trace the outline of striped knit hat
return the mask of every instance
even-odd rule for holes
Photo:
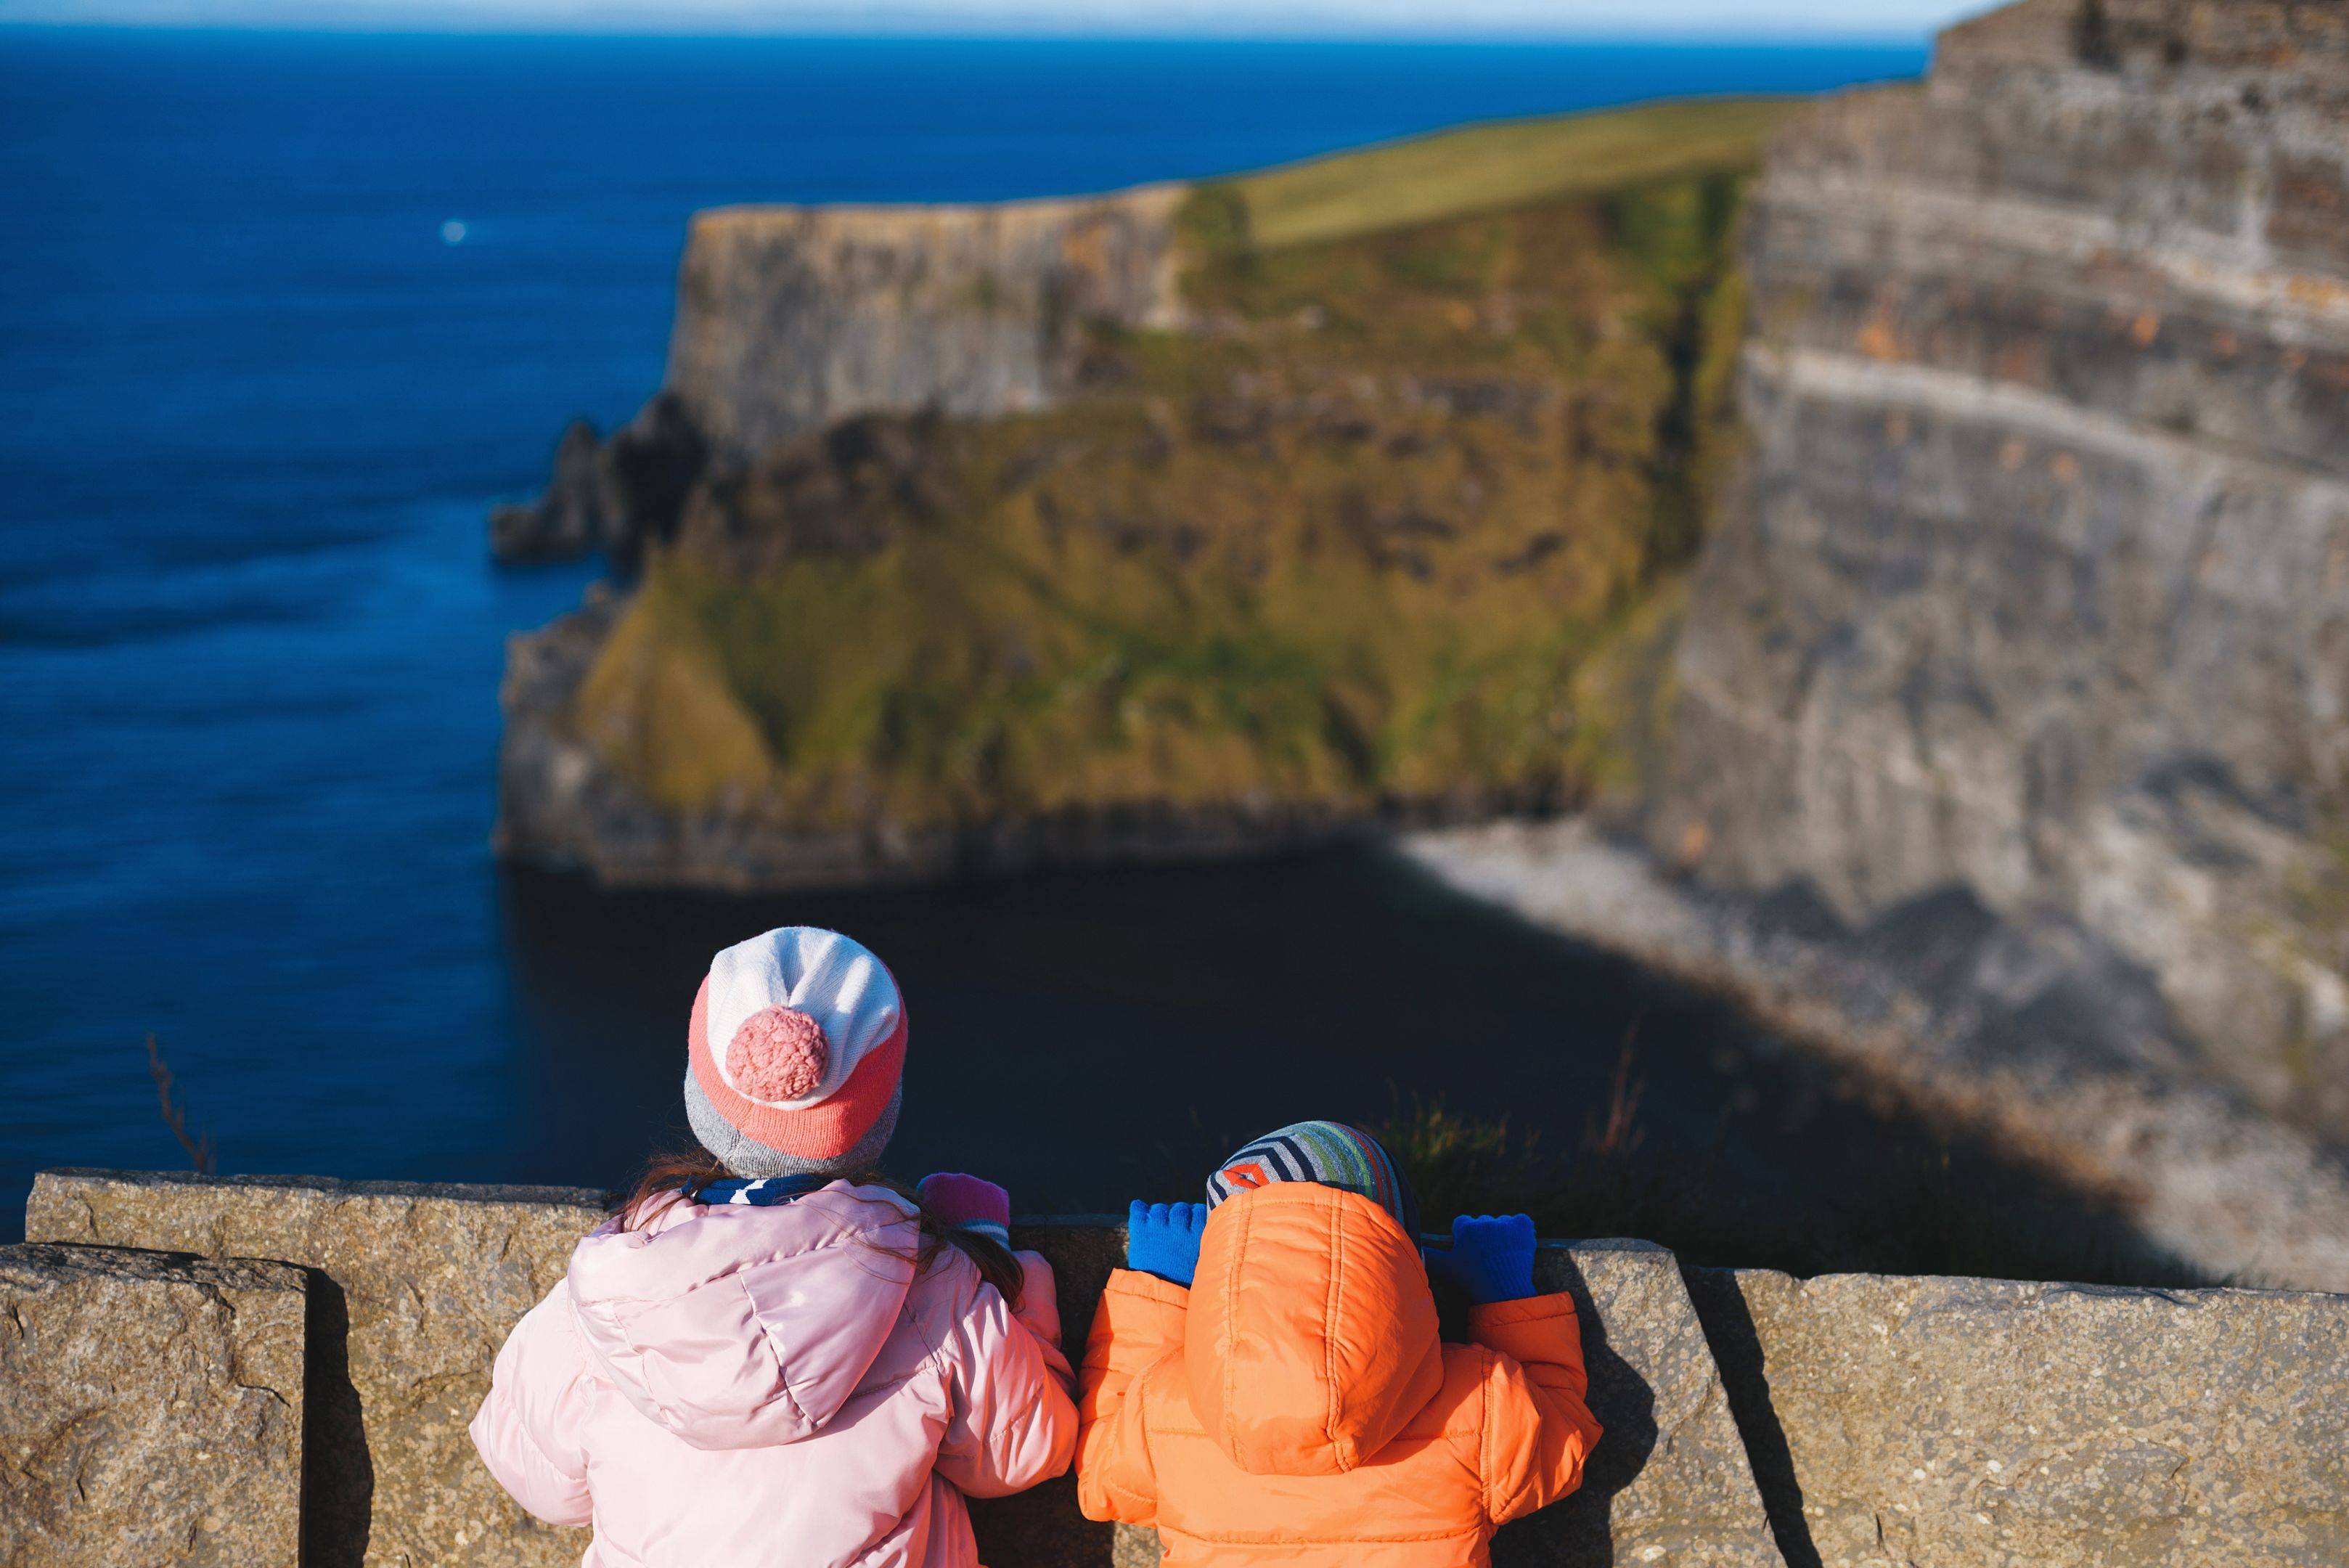
[[[895,1128],[907,1035],[906,1012],[895,982],[877,956],[847,937],[813,927],[774,929],[718,953],[692,1009],[684,1089],[688,1120],[698,1140],[740,1179],[848,1174],[872,1164]]]
[[[1409,1184],[1386,1150],[1375,1138],[1350,1126],[1328,1120],[1311,1120],[1288,1126],[1255,1139],[1226,1158],[1206,1183],[1210,1210],[1238,1192],[1282,1181],[1309,1181],[1356,1193],[1373,1201],[1395,1218],[1408,1236],[1418,1236],[1416,1201]]]

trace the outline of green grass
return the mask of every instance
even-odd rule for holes
[[[1237,197],[1240,227],[1229,233],[1263,250],[1330,240],[1694,173],[1745,169],[1758,161],[1762,140],[1800,99],[1779,98],[1725,98],[1666,101],[1630,109],[1476,125],[1288,165],[1223,182]]]

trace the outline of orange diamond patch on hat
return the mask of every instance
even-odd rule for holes
[[[1224,1168],[1219,1174],[1227,1186],[1236,1189],[1254,1189],[1268,1185],[1271,1179],[1257,1162],[1250,1162]]]

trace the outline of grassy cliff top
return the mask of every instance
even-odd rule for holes
[[[1733,255],[1739,192],[1778,101],[1690,102],[1465,130],[1195,188],[1179,219],[1193,331],[1095,331],[1067,403],[1003,419],[870,416],[781,444],[749,468],[706,478],[595,664],[567,723],[647,799],[678,814],[722,813],[787,829],[951,826],[1116,807],[1381,809],[1383,803],[1558,801],[1610,784],[1655,724],[1656,659],[1723,438],[1742,299]]]
[[[1350,150],[1222,182],[1237,194],[1246,213],[1249,241],[1263,249],[1330,240],[1675,176],[1750,167],[1758,161],[1762,140],[1787,112],[1806,100],[1780,96],[1670,100],[1624,109],[1471,125],[1364,149]]]

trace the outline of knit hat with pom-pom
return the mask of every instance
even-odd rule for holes
[[[773,930],[719,952],[692,1007],[684,1090],[689,1124],[701,1143],[740,1178],[848,1173],[872,1164],[893,1134],[897,1117],[907,1029],[903,1000],[890,972],[872,952],[844,935],[795,926]]]

